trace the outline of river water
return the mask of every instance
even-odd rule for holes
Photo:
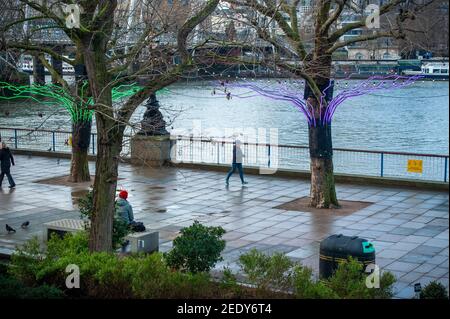
[[[346,101],[336,111],[333,121],[333,146],[341,148],[445,154],[449,154],[449,81],[419,81],[408,87],[396,90],[377,92],[373,94],[356,97]],[[170,86],[167,91],[157,93],[165,119],[169,122],[168,129],[174,134],[189,134],[219,137],[230,137],[234,134],[244,133],[242,139],[253,141],[257,139],[256,133],[265,131],[268,139],[270,129],[278,132],[278,140],[279,144],[308,145],[308,130],[305,118],[294,106],[287,102],[276,101],[260,96],[245,99],[233,98],[229,100],[222,96],[212,94],[213,85],[209,82],[184,81]],[[7,127],[40,128],[51,129],[70,130],[70,119],[66,110],[28,101],[0,101],[0,126]],[[140,106],[133,116],[132,122],[138,123],[145,111],[145,106]],[[338,80],[337,91],[347,82],[349,86],[354,85],[357,81]],[[233,94],[242,93],[242,89],[233,91]]]

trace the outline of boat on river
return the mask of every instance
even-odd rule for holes
[[[425,79],[440,80],[449,80],[449,62],[441,62],[433,61],[431,62],[424,62],[421,67],[420,71],[410,70],[404,70],[403,73],[405,75],[422,75]]]

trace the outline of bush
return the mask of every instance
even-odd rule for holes
[[[368,288],[366,285],[367,274],[363,272],[363,264],[352,258],[345,262],[340,263],[336,271],[333,276],[326,280],[325,284],[335,293],[338,298],[347,299],[355,298],[360,299],[366,299],[371,298],[382,299],[391,298],[393,294],[393,285],[395,282],[394,276],[388,272],[381,274],[379,282],[381,287],[377,288]]]
[[[0,275],[3,275],[7,273],[7,269],[8,269],[6,264],[0,261]]]
[[[420,299],[448,299],[448,293],[446,287],[442,284],[436,281],[433,281],[424,287],[420,294]]]
[[[48,249],[45,257],[41,252],[37,239],[33,239],[18,249],[12,257],[9,273],[14,276],[21,282],[25,279],[30,286],[39,286],[45,283],[51,284],[63,290],[67,296],[78,297],[105,298],[199,298],[207,296],[221,296],[220,285],[213,282],[208,273],[200,273],[196,274],[173,271],[166,263],[164,256],[160,253],[148,255],[141,254],[124,257],[120,257],[115,254],[102,252],[90,253],[88,249],[88,237],[85,231],[72,234],[68,234],[62,239],[54,235],[48,242]],[[80,271],[80,289],[67,289],[64,284],[67,274],[65,270],[68,264],[74,264],[78,266]],[[46,289],[49,295],[52,290],[44,286],[34,293],[45,293]],[[225,291],[224,295],[229,295]]]
[[[55,287],[46,285],[35,287],[28,287],[26,286],[18,280],[10,276],[4,274],[0,274],[0,298],[10,298],[33,299],[59,299],[64,297],[64,293],[60,290]]]
[[[355,260],[350,258],[349,260],[340,264],[333,276],[325,280],[313,280],[312,270],[297,263],[293,262],[283,254],[277,253],[272,256],[268,256],[256,250],[252,250],[246,254],[240,256],[239,263],[250,284],[255,285],[258,290],[266,296],[270,296],[276,290],[293,293],[296,298],[324,298],[329,299],[340,298],[344,299],[351,298],[357,298],[361,299],[372,298],[388,298],[392,297],[392,290],[395,279],[391,273],[383,273],[380,279],[380,288],[368,288],[366,285],[367,274],[363,273],[363,265]]]
[[[298,265],[295,267],[293,277],[294,293],[296,298],[305,299],[333,299],[337,298],[336,293],[321,280],[315,281],[312,275],[312,269]]]
[[[127,224],[122,220],[116,216],[114,216],[113,223],[112,244],[113,248],[117,248],[121,246],[124,242],[124,238],[131,232]],[[79,206],[80,212],[82,217],[87,217],[90,221],[92,216],[93,210],[93,192],[91,189],[84,198],[79,199]]]
[[[8,274],[9,273],[20,281],[26,284],[32,285],[36,283],[36,275],[39,271],[41,266],[45,259],[44,253],[40,246],[39,240],[37,237],[33,237],[32,239],[24,243],[23,246],[17,247],[15,253],[11,257],[11,265],[8,270]]]
[[[288,257],[281,253],[276,253],[271,256],[266,255],[253,248],[251,251],[240,256],[239,261],[241,268],[248,279],[250,284],[254,285],[262,292],[267,292],[271,289],[286,291],[290,290],[292,286],[292,280],[293,266],[294,264]]]
[[[218,261],[222,260],[221,253],[225,247],[225,241],[221,239],[226,230],[220,227],[208,227],[201,224],[196,220],[194,224],[181,230],[181,235],[173,241],[173,249],[165,255],[168,265],[176,269],[193,273],[209,271]]]
[[[14,253],[7,273],[15,278],[3,275],[0,285],[2,296],[14,296],[30,298],[62,296],[63,291],[69,297],[116,298],[245,298],[261,297],[286,298],[292,297],[303,298],[388,298],[392,296],[392,285],[395,280],[391,273],[385,273],[380,277],[380,289],[368,289],[365,284],[367,275],[362,272],[362,265],[355,260],[350,260],[341,264],[333,276],[326,280],[314,280],[312,274],[312,270],[292,261],[283,254],[279,253],[269,256],[253,250],[241,256],[239,262],[242,270],[248,280],[256,289],[249,288],[238,284],[236,277],[229,269],[225,269],[221,281],[215,283],[207,272],[203,272],[175,271],[162,253],[148,255],[140,254],[123,257],[107,252],[90,253],[88,249],[88,237],[86,232],[65,235],[64,240],[55,235],[49,240],[47,254],[43,254],[36,238],[28,242]],[[81,289],[70,289],[65,288],[66,268],[70,263],[79,266]],[[204,226],[195,224],[189,228],[198,227],[203,231],[195,231],[197,235],[204,233]],[[213,264],[211,255],[207,255],[209,268]],[[184,270],[188,270],[189,260],[184,262]],[[194,260],[195,269],[200,269],[198,261]],[[223,232],[217,232],[218,237]],[[32,287],[26,290],[22,287]]]

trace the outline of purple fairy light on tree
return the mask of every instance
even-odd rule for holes
[[[308,123],[308,130],[311,179],[310,206],[317,208],[340,207],[337,199],[334,178],[332,137],[331,128],[331,123],[338,106],[343,104],[347,99],[379,91],[388,91],[402,88],[411,85],[423,76],[418,75],[412,76],[391,75],[385,76],[373,76],[352,86],[346,82],[344,87],[333,97],[334,81],[329,79],[318,77],[314,79],[306,74],[305,81],[261,81],[237,81],[229,83],[222,83],[217,95],[224,95],[229,99],[230,95],[236,98],[251,98],[257,96],[263,96],[278,101],[286,101],[295,106],[305,117]],[[244,93],[235,89],[247,89]]]
[[[334,85],[334,81],[329,81],[329,84],[322,90],[323,94],[320,96],[318,108],[314,108],[305,97],[303,90],[304,82],[296,81],[288,83],[285,81],[268,82],[259,84],[247,81],[233,82],[222,84],[225,88],[224,92],[218,91],[216,95],[225,95],[228,99],[233,88],[247,89],[250,91],[239,94],[235,93],[231,96],[243,99],[258,96],[263,96],[273,100],[291,102],[305,117],[309,126],[323,125],[322,126],[331,124],[334,115],[338,106],[348,99],[358,96],[372,93],[376,91],[385,91],[399,89],[410,85],[422,77],[421,75],[409,76],[389,75],[387,76],[372,76],[365,80],[360,82],[352,87],[346,87],[333,97],[332,93]],[[258,94],[249,94],[252,91]]]

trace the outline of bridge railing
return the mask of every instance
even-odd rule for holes
[[[368,176],[377,176],[401,179],[412,179],[443,182],[449,183],[449,155],[444,155],[380,151],[334,148],[333,153],[334,171],[338,173]],[[245,155],[243,164],[247,166],[276,169],[288,169],[300,171],[309,171],[310,166],[309,150],[308,146],[243,143],[242,149]],[[231,164],[232,158],[233,142],[226,140],[180,136],[171,136],[172,148],[171,157],[172,162],[221,164]],[[41,151],[71,153],[71,147],[69,141],[72,132],[50,130],[0,127],[0,138],[14,149],[25,149]],[[131,157],[130,145],[131,136],[125,135],[121,156],[126,157]],[[89,154],[96,155],[97,151],[97,134],[92,132]]]

